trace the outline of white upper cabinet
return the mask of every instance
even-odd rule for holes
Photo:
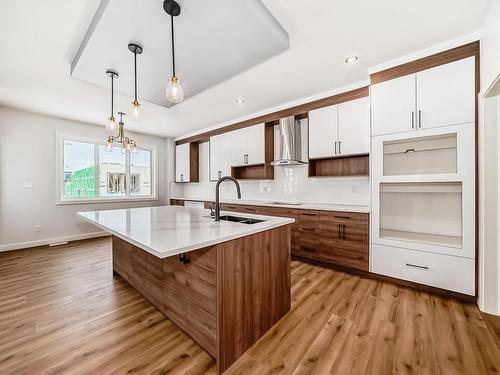
[[[470,123],[475,121],[475,57],[471,57],[454,62],[433,68],[417,73],[417,102],[418,128],[428,128],[466,123]]]
[[[209,142],[209,157],[210,181],[217,181],[222,175],[222,171],[223,167],[222,164],[221,145],[222,135],[211,136]]]
[[[224,176],[231,175],[231,167],[248,165],[261,164],[265,163],[264,147],[265,141],[264,128],[264,124],[257,125],[248,127],[233,131],[210,137],[210,180],[215,181]]]
[[[370,145],[369,97],[366,97],[310,111],[309,114],[309,157],[313,159],[369,153]]]
[[[370,119],[369,98],[366,97],[338,104],[338,143],[337,150],[339,155],[362,154],[370,153]]]
[[[309,111],[309,156],[311,159],[320,158],[331,157],[336,155],[336,146],[338,139],[338,106],[335,105]]]
[[[175,182],[189,182],[190,174],[190,162],[189,157],[190,143],[184,143],[176,146],[175,151]]]
[[[231,166],[237,166],[261,164],[265,163],[264,152],[265,139],[264,136],[264,123],[248,127],[247,127],[228,133],[228,144],[227,149],[231,155]]]
[[[415,82],[416,78],[415,74],[405,76],[376,84],[370,86],[372,135],[378,135],[410,131],[416,128],[415,107],[416,103]]]
[[[433,68],[380,83],[372,85],[370,91],[371,103],[372,136],[404,132],[414,130],[475,122],[475,57],[470,57]]]
[[[245,128],[246,150],[246,164],[252,165],[259,164],[265,164],[265,123],[260,124]]]

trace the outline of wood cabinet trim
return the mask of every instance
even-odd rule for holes
[[[442,65],[473,56],[479,59],[480,45],[480,41],[476,41],[467,44],[428,56],[406,63],[374,73],[370,75],[371,84],[375,84],[390,80]]]
[[[175,145],[191,142],[196,142],[200,143],[204,142],[208,142],[210,137],[261,123],[271,123],[282,118],[290,116],[300,116],[311,110],[361,98],[369,95],[369,87],[365,86],[357,89],[324,98],[292,107],[243,121],[186,138],[177,140]]]

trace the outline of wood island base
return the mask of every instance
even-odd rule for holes
[[[118,274],[180,328],[216,359],[219,373],[223,372],[291,309],[290,240],[290,224],[273,229],[163,259],[153,255],[113,235],[113,272]]]

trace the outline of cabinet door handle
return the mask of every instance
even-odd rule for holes
[[[428,266],[424,266],[412,264],[410,263],[406,263],[406,266],[409,267],[421,269],[424,269],[428,270],[429,268]]]
[[[342,231],[341,224],[338,224],[338,238],[341,239],[342,237]]]
[[[421,128],[422,126],[422,111],[420,110],[418,110],[418,127]]]
[[[183,174],[181,174],[180,177],[180,181],[183,182]]]
[[[341,154],[341,141],[338,141],[338,154]]]
[[[415,112],[413,111],[411,111],[411,128],[414,129],[415,129],[415,122],[414,124]]]
[[[218,175],[217,173],[219,180],[221,177],[221,171],[218,171]]]
[[[334,144],[335,144],[334,149],[334,153],[336,156],[337,152],[337,141],[335,141]]]
[[[189,263],[189,260],[186,253],[183,253],[179,254],[179,262],[183,264],[185,264]]]
[[[249,157],[247,153],[246,156],[246,164],[248,164]]]
[[[346,228],[345,224],[342,224],[342,239],[345,239],[345,226]]]

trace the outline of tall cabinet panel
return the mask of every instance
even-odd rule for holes
[[[475,295],[476,231],[475,182],[475,101],[476,90],[475,79],[475,57],[469,57],[377,84],[372,86],[371,110],[372,116],[372,201],[371,272],[435,287],[471,296]],[[431,67],[436,61],[435,57],[427,60]]]

